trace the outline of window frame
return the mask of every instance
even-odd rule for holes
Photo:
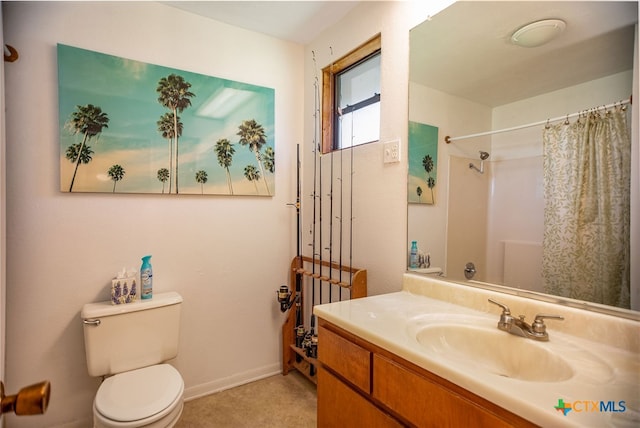
[[[373,55],[381,52],[381,33],[378,34],[344,56],[322,69],[323,78],[322,103],[322,142],[321,149],[323,154],[342,149],[335,147],[336,142],[334,134],[336,126],[335,122],[336,114],[336,89],[337,85],[336,80],[337,75]]]

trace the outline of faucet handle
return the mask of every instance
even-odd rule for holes
[[[512,326],[513,320],[509,307],[492,299],[488,299],[489,302],[494,304],[502,308],[502,313],[498,322],[498,327],[500,330],[509,331],[511,324]]]
[[[502,315],[510,315],[511,313],[509,307],[505,305],[490,298],[489,297],[488,301],[502,308],[503,312]]]
[[[534,321],[531,326],[533,331],[538,334],[544,334],[546,331],[546,326],[544,323],[543,319],[551,319],[564,320],[564,317],[557,315],[536,314]]]

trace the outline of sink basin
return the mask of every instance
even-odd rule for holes
[[[482,370],[498,376],[533,382],[559,382],[567,380],[574,376],[574,372],[569,364],[561,357],[545,347],[549,343],[541,343],[508,334],[497,329],[490,329],[486,327],[461,324],[443,324],[438,323],[421,327],[416,333],[416,338],[419,344],[429,353],[442,357],[448,363],[462,366],[463,369],[474,371]]]

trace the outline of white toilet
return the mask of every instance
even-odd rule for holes
[[[153,298],[115,306],[108,301],[83,305],[82,313],[85,346],[88,371],[91,376],[107,376],[98,389],[93,405],[94,427],[111,427],[126,428],[133,427],[158,428],[173,427],[180,417],[183,407],[184,382],[180,374],[173,366],[163,363],[177,356],[182,298],[177,292],[155,293]]]

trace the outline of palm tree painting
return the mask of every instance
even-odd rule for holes
[[[275,171],[275,155],[274,151],[272,147],[267,147],[265,150],[263,158],[264,164],[264,165],[269,172],[273,174]]]
[[[68,191],[72,191],[74,182],[75,176],[77,172],[78,165],[83,164],[88,164],[92,160],[93,150],[88,146],[82,143],[76,143],[69,146],[66,151],[66,159],[75,164],[74,173],[72,180],[71,178],[70,190]]]
[[[66,155],[67,159],[73,162],[75,166],[73,174],[70,182],[69,191],[70,193],[72,190],[80,163],[88,164],[92,159],[91,155],[93,152],[89,146],[90,139],[102,133],[103,128],[108,127],[109,118],[105,112],[99,107],[89,104],[85,106],[77,105],[71,116],[71,118],[67,125],[71,128],[72,133],[82,135],[82,142],[70,145],[67,149]],[[70,151],[75,151],[75,158],[69,158]]]
[[[158,100],[159,103],[170,110],[173,121],[172,132],[173,141],[171,157],[171,168],[174,172],[172,181],[175,181],[175,193],[178,193],[178,167],[179,163],[178,156],[178,138],[181,134],[181,130],[178,125],[179,121],[178,113],[182,113],[185,108],[191,106],[191,98],[196,95],[188,90],[192,86],[181,76],[173,73],[168,76],[160,79],[156,90],[159,95]],[[170,194],[172,188],[170,183]]]
[[[408,203],[435,204],[436,198],[435,188],[437,183],[436,176],[437,176],[438,128],[436,127],[416,122],[410,121],[409,124],[408,161],[409,165],[408,178]]]
[[[235,152],[233,145],[228,139],[221,139],[216,142],[214,149],[217,157],[218,162],[221,167],[225,168],[227,178],[227,182],[229,189],[229,194],[233,196],[233,189],[231,177],[229,170],[233,160],[233,156]]]
[[[116,164],[117,165],[113,165],[108,171],[107,174],[114,183],[113,184],[113,188],[112,192],[115,193],[116,187],[117,182],[123,179],[125,174],[125,170],[120,165]]]
[[[239,132],[236,134],[240,136],[239,143],[244,146],[248,146],[249,148],[254,154],[264,180],[265,187],[268,195],[270,195],[269,187],[264,172],[261,151],[262,146],[266,144],[266,135],[263,127],[253,119],[244,121],[239,127]]]
[[[422,164],[426,174],[427,180],[427,186],[431,192],[431,197],[432,203],[435,203],[435,198],[433,190],[435,186],[435,179],[432,174],[434,171],[434,163],[431,155],[426,154],[422,160]]]
[[[204,194],[204,185],[208,180],[208,176],[207,172],[203,170],[200,170],[196,172],[195,177],[196,182],[200,184],[201,186],[201,194]]]
[[[173,113],[164,113],[158,121],[157,120],[158,130],[163,138],[167,139],[169,143],[169,166],[172,167],[174,163],[173,157],[174,153],[174,139],[177,140],[182,135],[183,125],[179,118]],[[172,190],[172,184],[170,181],[169,188],[169,194]],[[170,178],[167,174],[166,181]],[[168,171],[170,169],[164,168]],[[164,192],[164,186],[163,188],[163,194]]]
[[[169,180],[170,174],[168,169],[166,168],[160,168],[157,172],[157,178],[162,184],[162,192],[164,195],[166,181],[167,182]]]
[[[247,165],[244,170],[244,175],[246,179],[254,184],[256,194],[258,194],[258,187],[256,183],[260,178],[260,172],[255,166],[251,165]]]
[[[275,189],[275,90],[269,88],[141,62],[59,44],[58,49],[60,191],[76,193],[87,192],[213,195],[246,195],[273,196]]]

